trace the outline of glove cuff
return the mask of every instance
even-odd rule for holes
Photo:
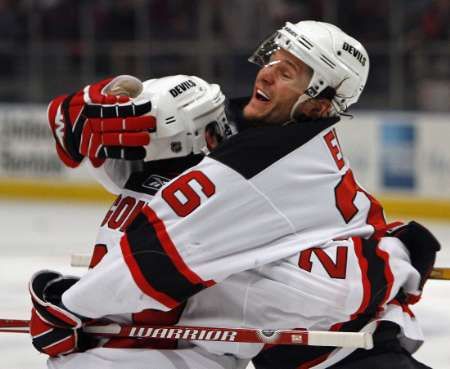
[[[405,225],[393,230],[389,235],[400,239],[407,247],[411,253],[415,253],[422,250],[424,247],[432,251],[436,252],[440,251],[441,247],[439,242],[429,230],[420,224],[414,221],[412,221]]]
[[[68,95],[63,95],[54,99],[48,104],[47,115],[49,126],[52,132],[55,141],[57,154],[61,160],[67,167],[74,168],[79,166],[83,158],[82,156],[76,154],[77,158],[70,154],[70,151],[67,147],[66,142],[68,138],[72,134],[71,127],[68,127],[62,111],[62,105],[68,97]]]
[[[70,277],[64,277],[60,274],[52,271],[45,270],[35,273],[32,278],[29,285],[29,289],[32,299],[33,305],[40,317],[45,321],[56,327],[77,329],[82,327],[83,322],[83,318],[68,310],[61,304],[61,296],[65,291],[78,281],[78,278]]]
[[[412,221],[405,225],[393,230],[389,235],[398,238],[405,246],[408,249],[412,266],[420,273],[421,278],[419,290],[422,290],[425,283],[429,277],[436,259],[436,254],[441,248],[439,242],[429,230],[417,222]]]

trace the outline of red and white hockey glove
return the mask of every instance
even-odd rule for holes
[[[64,307],[61,301],[62,294],[69,288],[78,281],[78,278],[70,277],[63,277],[61,274],[51,271],[44,270],[37,273],[33,276],[29,284],[29,290],[31,295],[33,306],[30,323],[30,333],[32,337],[33,346],[39,351],[53,357],[68,354],[74,352],[80,352],[96,346],[97,340],[83,333],[80,329],[87,320],[71,312]]]
[[[139,160],[145,157],[145,147],[151,141],[149,132],[154,131],[156,124],[155,118],[147,114],[152,110],[151,101],[146,101],[138,105],[134,104],[130,98],[123,94],[130,92],[120,88],[120,85],[131,86],[133,90],[132,96],[139,94],[142,89],[142,83],[136,78],[129,76],[119,76],[113,79],[107,79],[87,86],[83,89],[73,94],[60,96],[51,101],[48,108],[48,121],[56,142],[57,153],[66,166],[77,167],[84,157],[88,157],[95,166],[100,166],[105,158],[132,160]],[[110,88],[119,85],[115,90]]]

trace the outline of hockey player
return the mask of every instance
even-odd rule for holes
[[[235,116],[240,132],[224,141],[201,161],[167,183],[149,175],[150,171],[134,172],[127,179],[121,194],[105,218],[103,228],[117,232],[96,250],[103,250],[101,261],[79,280],[44,271],[35,275],[30,284],[34,305],[31,327],[34,345],[51,356],[74,352],[68,356],[51,359],[48,367],[65,369],[80,368],[239,368],[252,358],[257,369],[318,368],[359,368],[375,362],[376,368],[427,368],[410,357],[422,340],[421,332],[406,303],[418,299],[439,245],[428,231],[414,222],[389,233],[380,204],[357,183],[341,149],[333,126],[349,106],[357,102],[366,82],[369,65],[368,56],[361,44],[332,25],[308,21],[295,24],[288,23],[260,46],[251,59],[261,65],[250,100],[232,102],[237,107]],[[300,346],[269,346],[210,342],[178,343],[177,349],[112,349],[108,347],[125,347],[123,342],[99,347],[81,334],[79,328],[89,320],[107,317],[124,320],[124,315],[149,310],[173,314],[181,325],[219,325],[270,328],[297,328],[375,332],[376,348],[366,353],[347,349]],[[155,121],[148,118],[150,98],[132,108],[121,98],[109,98],[115,109],[101,102],[94,108],[86,88],[82,105],[73,107],[65,97],[50,106],[50,117],[54,127],[64,125],[66,136],[55,133],[62,151],[69,153],[69,136],[85,138],[80,111],[87,108],[95,128],[89,136],[91,142],[83,152],[99,169],[104,167],[103,159],[112,153],[121,157],[143,158],[143,151],[123,146],[124,142],[133,143],[134,148],[148,145],[149,139],[138,141],[134,134],[152,137],[144,131],[155,126]],[[110,142],[96,136],[105,134],[107,120],[121,117]],[[185,91],[179,83],[172,96],[176,99],[186,93],[189,82],[183,80]],[[144,198],[145,188],[153,189],[153,198]],[[172,153],[185,146],[170,144]],[[157,114],[157,133],[162,122]]]

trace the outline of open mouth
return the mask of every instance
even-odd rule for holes
[[[263,91],[259,89],[256,89],[255,95],[256,99],[263,102],[267,102],[270,101],[270,97]]]

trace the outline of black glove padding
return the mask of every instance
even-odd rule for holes
[[[436,259],[436,254],[441,248],[440,244],[438,241],[430,231],[422,225],[412,220],[411,222],[392,231],[389,235],[400,239],[409,251],[410,255],[411,263],[416,270],[420,273],[421,277],[420,289],[422,289],[432,270]]]
[[[30,333],[32,337],[32,343],[37,350],[50,356],[58,356],[67,354],[77,351],[83,351],[96,345],[97,340],[85,334],[81,330],[82,326],[89,320],[71,312],[65,308],[61,301],[61,297],[64,292],[78,281],[78,278],[72,277],[65,277],[56,272],[45,270],[34,274],[29,285],[29,290],[31,295],[33,306],[30,323]]]

